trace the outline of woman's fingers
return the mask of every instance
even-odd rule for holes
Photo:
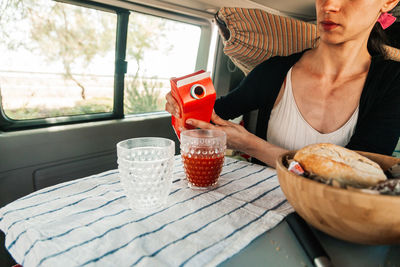
[[[215,129],[215,126],[207,122],[206,122],[199,120],[193,119],[189,119],[185,121],[187,122],[186,123],[197,128],[206,129]]]
[[[228,121],[224,120],[217,115],[213,109],[211,120],[215,125],[211,124],[212,123],[202,121],[200,120],[192,119],[188,119],[186,122],[186,123],[198,128],[207,129],[214,129],[220,126],[230,126]]]
[[[179,113],[177,113],[175,108],[169,103],[167,102],[165,105],[165,110],[171,114],[172,115],[178,118],[179,118]]]
[[[230,125],[229,124],[229,122],[221,118],[216,114],[214,110],[213,110],[211,118],[211,121],[217,125],[224,126]]]
[[[174,116],[178,118],[180,118],[180,109],[178,104],[175,99],[172,95],[171,92],[168,92],[165,97],[167,101],[166,105],[165,106],[165,110]]]

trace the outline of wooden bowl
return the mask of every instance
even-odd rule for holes
[[[291,151],[280,156],[277,162],[276,168],[279,181],[283,192],[289,202],[295,210],[303,219],[316,228],[334,237],[356,243],[376,245],[381,244],[400,244],[400,196],[377,195],[348,190],[327,185],[295,174],[291,172],[284,166],[283,162],[288,158],[293,158],[295,151]],[[399,162],[399,158],[364,152],[357,152],[376,162],[385,170]]]

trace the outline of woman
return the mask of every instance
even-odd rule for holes
[[[328,142],[344,146],[348,148],[385,154],[391,154],[396,146],[400,133],[400,63],[385,59],[382,55],[381,44],[377,43],[376,28],[385,24],[381,16],[396,6],[400,0],[316,0],[317,24],[320,37],[316,48],[286,57],[274,57],[260,64],[250,73],[234,91],[216,101],[212,118],[213,124],[192,119],[186,121],[189,125],[208,129],[217,128],[226,132],[228,137],[228,147],[241,151],[271,166],[275,166],[275,161],[278,156],[288,150],[297,149],[312,143]],[[253,135],[237,124],[226,121],[254,109],[259,109],[263,112],[258,116],[257,135]],[[171,94],[167,94],[166,110],[179,118],[179,108]]]

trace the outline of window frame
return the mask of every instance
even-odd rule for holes
[[[122,6],[113,6],[106,4],[91,1],[57,0],[60,2],[113,13],[117,15],[117,21],[115,47],[115,61],[113,97],[113,108],[112,112],[107,112],[88,114],[73,115],[47,118],[17,120],[10,118],[6,115],[2,106],[2,100],[0,97],[0,130],[5,132],[10,131],[49,127],[59,125],[73,124],[98,121],[121,119],[128,117],[143,117],[144,119],[150,115],[154,115],[165,116],[166,111],[158,111],[139,114],[124,114],[124,89],[125,75],[127,71],[126,52],[129,17],[131,11],[173,20],[186,23],[192,24],[200,27],[201,33],[196,62],[195,70],[206,69],[208,61],[212,36],[212,26],[211,21],[204,18],[200,18],[188,15],[181,14],[174,12],[132,3],[127,3]]]
[[[206,70],[208,65],[210,51],[210,47],[212,44],[212,21],[207,19],[178,13],[161,9],[154,7],[148,7],[137,3],[133,3],[124,3],[122,6],[131,12],[137,12],[142,14],[154,16],[179,22],[191,24],[200,27],[201,31],[200,40],[197,55],[195,67],[195,71],[202,69]],[[123,118],[142,117],[158,115],[161,116],[170,115],[165,111],[155,111],[153,112],[142,113],[134,114],[124,114]]]

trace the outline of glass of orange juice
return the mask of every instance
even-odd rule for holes
[[[193,130],[186,130],[181,133],[180,146],[182,159],[187,180],[190,187],[194,189],[209,189],[215,187],[218,181],[223,165],[226,146],[226,136],[225,132],[218,130],[195,129]]]

